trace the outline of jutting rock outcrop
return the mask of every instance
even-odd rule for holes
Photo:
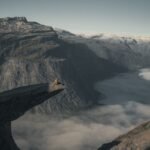
[[[27,111],[33,107],[40,104],[45,101],[61,92],[63,89],[64,91],[64,87],[59,81],[55,80],[52,84],[49,85],[48,83],[43,84],[33,85],[17,88],[9,91],[6,91],[2,93],[0,93],[0,149],[5,150],[19,150],[13,139],[11,131],[11,121],[13,121],[20,117],[21,116]]]

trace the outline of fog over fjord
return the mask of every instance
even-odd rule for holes
[[[13,133],[15,137],[17,143],[22,150],[32,149],[35,150],[42,150],[40,149],[49,150],[93,150],[98,148],[102,144],[112,140],[116,137],[128,131],[138,125],[150,119],[150,101],[149,99],[150,95],[148,91],[148,87],[150,86],[150,81],[145,80],[145,69],[143,72],[129,73],[122,74],[111,79],[96,83],[97,90],[102,91],[106,96],[104,100],[99,102],[107,105],[101,105],[87,111],[80,112],[76,115],[65,118],[61,117],[52,117],[47,115],[41,114],[34,114],[28,113],[24,116],[13,123]],[[147,71],[146,76],[147,78]]]

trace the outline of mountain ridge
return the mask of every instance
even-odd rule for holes
[[[121,72],[126,71],[126,69],[107,60],[97,57],[85,44],[77,43],[70,43],[63,40],[59,38],[56,32],[52,27],[48,27],[37,23],[26,21],[23,17],[23,24],[17,26],[18,22],[22,21],[22,18],[6,18],[6,25],[0,25],[0,45],[1,49],[0,54],[0,80],[1,82],[0,91],[2,91],[26,85],[35,84],[46,82],[50,82],[56,78],[58,78],[66,84],[66,89],[63,95],[59,96],[54,100],[43,104],[37,111],[52,112],[56,112],[67,111],[69,112],[97,104],[98,98],[101,94],[94,89],[94,85],[97,80],[102,80],[110,77],[116,74]]]
[[[85,37],[81,35],[74,35],[71,33],[63,34],[67,32],[65,32],[60,30],[56,30],[57,33],[60,38],[68,42],[73,43],[81,43],[87,45],[95,54],[101,58],[112,61],[114,63],[125,67],[132,71],[134,71],[138,69],[143,68],[149,67],[150,63],[150,58],[149,60],[150,54],[150,40],[149,38],[145,40],[143,39],[134,38],[130,37],[108,36],[104,34],[86,37]]]
[[[0,18],[0,33],[11,33],[15,32],[22,33],[43,32],[52,32],[52,31],[54,32],[53,28],[49,26],[42,25],[36,22],[32,22],[27,20],[26,17],[8,17],[6,18]]]

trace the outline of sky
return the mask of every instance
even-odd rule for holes
[[[150,0],[0,0],[0,18],[6,17],[21,16],[25,16],[30,21],[36,21],[40,23],[63,29],[68,30],[74,33],[78,33],[97,34],[102,33],[121,34],[125,35],[144,36],[150,36]]]

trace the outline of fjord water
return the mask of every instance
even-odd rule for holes
[[[150,94],[149,90],[150,86],[150,81],[149,77],[150,77],[149,73],[149,69],[140,69],[139,71],[127,73],[123,73],[116,76],[110,79],[101,81],[97,83],[96,83],[95,87],[98,91],[102,92],[105,96],[105,98],[104,99],[100,101],[100,103],[105,104],[121,104],[129,102],[127,101],[132,101],[141,103],[146,104],[150,104]]]

